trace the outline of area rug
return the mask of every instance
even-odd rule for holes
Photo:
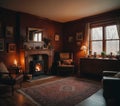
[[[64,78],[59,80],[50,82],[40,85],[20,89],[19,92],[23,93],[24,95],[30,99],[38,106],[74,106],[80,102],[93,94],[98,91],[101,87],[100,83],[96,83],[95,81],[83,80],[82,80],[79,78],[71,77],[67,77],[69,78]]]
[[[50,78],[54,78],[56,76],[45,75],[42,75],[34,77],[31,79],[26,81],[31,82],[33,82],[41,80],[49,79]]]

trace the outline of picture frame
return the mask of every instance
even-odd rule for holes
[[[7,38],[12,38],[14,34],[14,30],[13,26],[7,26],[6,28],[6,32],[5,33]]]
[[[16,44],[15,43],[12,43],[8,44],[8,52],[16,52]]]
[[[59,41],[60,39],[60,35],[59,34],[55,34],[55,41]]]
[[[76,40],[83,40],[83,33],[81,32],[77,32],[76,35]]]
[[[4,51],[4,39],[0,39],[0,51]]]
[[[73,40],[73,36],[69,36],[68,38],[68,42],[71,43],[72,43],[74,39]]]

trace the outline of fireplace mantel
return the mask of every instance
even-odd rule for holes
[[[37,55],[35,54],[40,55],[47,55],[48,57],[48,69],[49,71],[51,67],[53,62],[54,50],[52,49],[36,49],[34,50],[26,50],[24,51],[25,57],[25,71],[28,72],[29,72],[29,68],[30,58],[31,55]]]

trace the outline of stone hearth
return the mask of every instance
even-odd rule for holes
[[[44,68],[45,73],[49,73],[50,70],[53,62],[54,50],[44,49],[37,49],[33,50],[25,50],[25,72],[29,73],[30,71],[30,67],[29,67],[31,59],[32,61],[32,56],[35,55],[39,55],[43,57],[44,58],[42,58],[46,67],[45,66],[45,70]]]

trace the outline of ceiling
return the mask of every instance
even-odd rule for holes
[[[120,9],[120,0],[0,0],[0,7],[1,7],[17,11],[22,12],[28,13],[34,15],[46,18],[59,22],[65,22],[72,21],[78,19],[79,19],[90,16],[95,15],[106,12],[117,9]]]

